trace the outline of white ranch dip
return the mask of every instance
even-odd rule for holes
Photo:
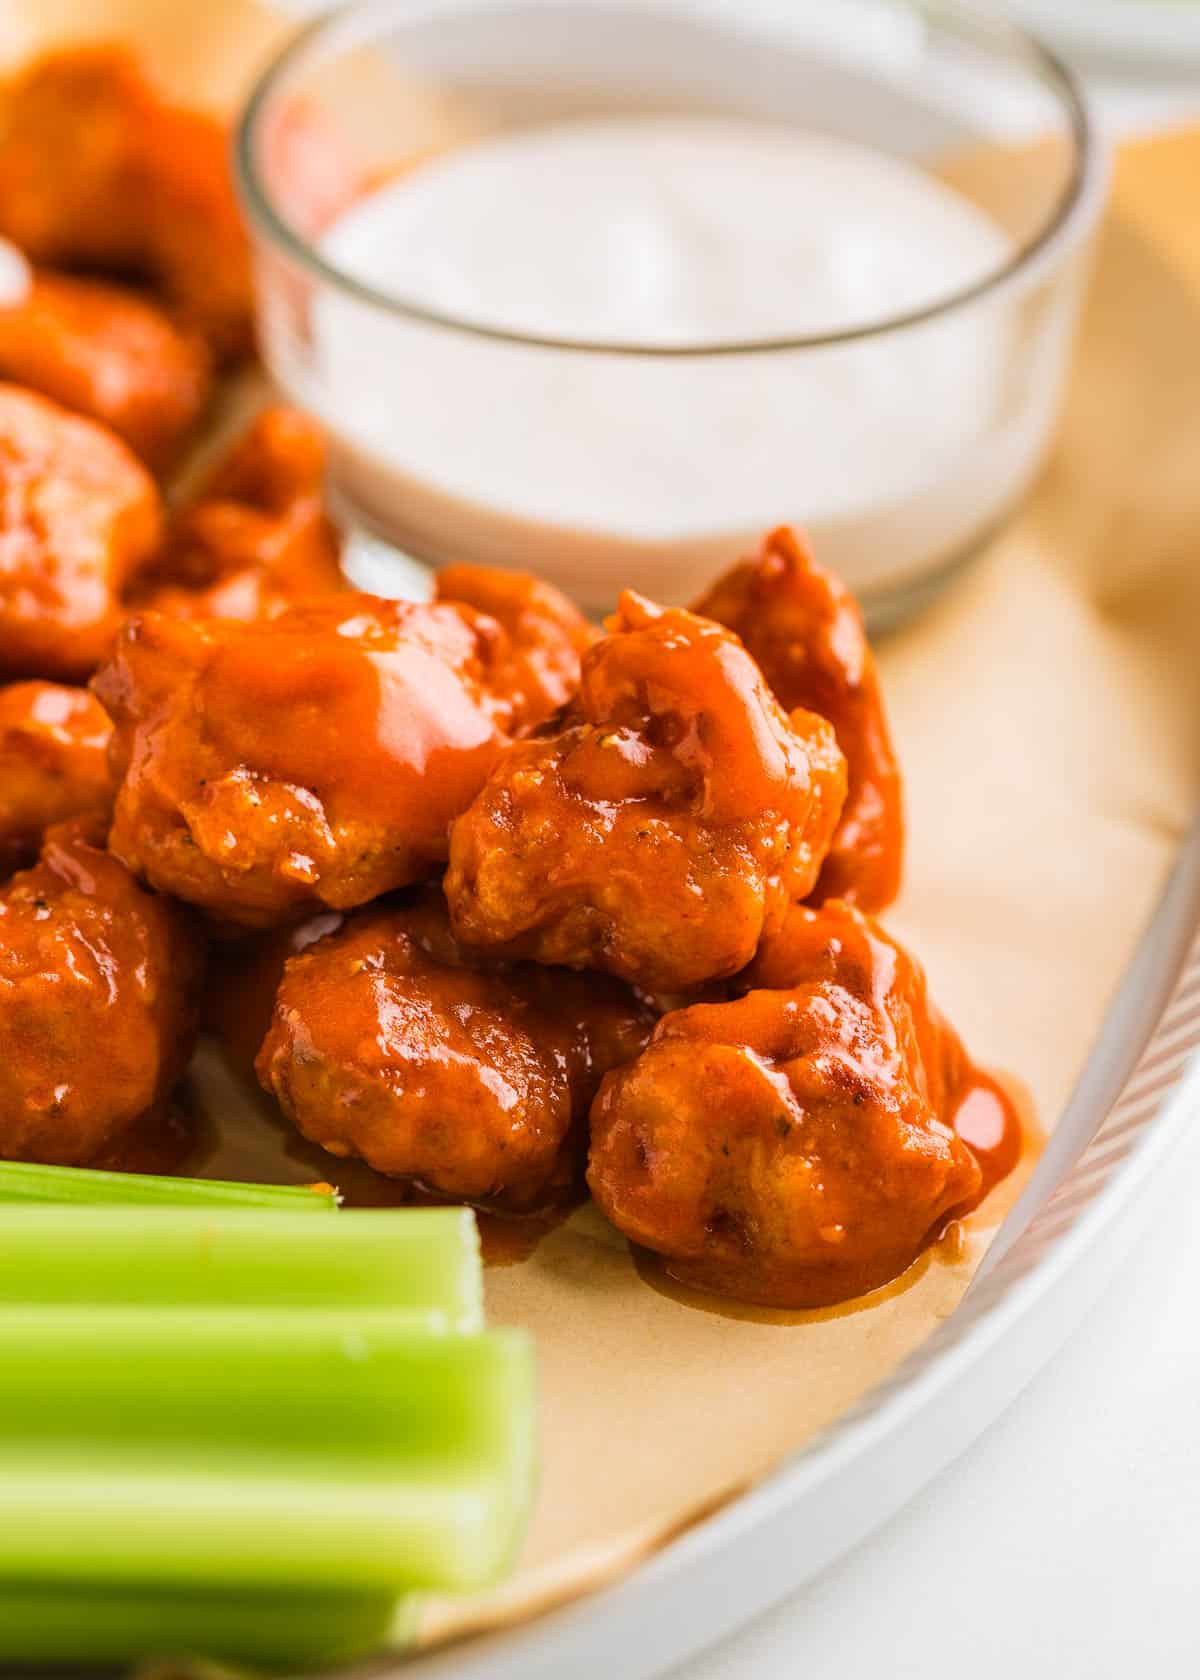
[[[599,606],[630,579],[647,593],[682,600],[772,523],[807,525],[821,557],[868,591],[948,557],[1013,498],[1036,453],[1043,416],[1029,415],[1003,443],[991,436],[1004,375],[1010,320],[989,301],[908,331],[818,350],[698,357],[635,357],[527,347],[387,314],[329,288],[314,301],[312,366],[279,372],[330,427],[336,487],[388,539],[428,560],[459,558],[531,567]],[[733,117],[635,116],[566,122],[500,136],[435,158],[356,203],[325,235],[325,256],[375,289],[481,327],[580,340],[629,341],[653,349],[834,333],[924,307],[988,276],[1011,254],[1007,237],[973,204],[914,165],[842,140]]]

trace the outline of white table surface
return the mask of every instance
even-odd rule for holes
[[[1193,1680],[1200,1675],[1200,1113],[1194,1132],[1168,1164],[1169,1180],[1154,1188],[1161,1212],[1157,1227],[1110,1295],[999,1423],[895,1520],[792,1600],[663,1680],[929,1680],[959,1675],[978,1680]],[[1091,82],[1103,124],[1114,136],[1200,117],[1200,81],[1169,86],[1115,81],[1110,73]]]

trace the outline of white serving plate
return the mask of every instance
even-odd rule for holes
[[[1023,24],[1038,31],[1044,38],[1067,50],[1108,59],[1178,68],[1182,64],[1200,65],[1200,5],[1194,0],[1006,0],[1006,10]]]
[[[887,1520],[988,1427],[1059,1348],[1108,1285],[1139,1234],[1146,1185],[1200,1109],[1200,818],[1182,847],[1157,909],[1129,965],[1088,1062],[1026,1190],[1001,1229],[960,1308],[892,1377],[762,1483],[671,1543],[630,1576],[580,1601],[519,1627],[410,1661],[392,1656],[355,1669],[357,1680],[615,1680],[647,1680],[709,1645],[798,1589]]]

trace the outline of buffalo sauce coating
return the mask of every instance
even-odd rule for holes
[[[276,998],[287,960],[341,927],[344,917],[338,912],[327,910],[291,926],[241,937],[215,940],[211,949],[201,1028],[218,1040],[232,1069],[239,1074],[253,1074],[254,1063],[271,1024]]]
[[[434,580],[437,601],[464,604],[495,621],[501,632],[489,685],[505,713],[503,726],[512,734],[526,733],[559,711],[579,690],[582,655],[596,638],[596,633],[575,606],[557,589],[527,573],[457,563],[442,569]]]
[[[769,534],[758,557],[735,566],[714,584],[693,609],[735,630],[759,665],[783,708],[804,707],[830,719],[847,762],[848,790],[842,817],[813,895],[815,903],[836,897],[876,912],[894,900],[900,886],[904,834],[901,779],[890,737],[876,668],[854,597],[838,578],[818,567],[794,532],[784,527]]]
[[[922,965],[868,915],[851,912],[849,906],[830,903],[820,911],[798,907],[760,951],[753,966],[737,982],[742,987],[786,987],[821,963],[836,964],[840,974],[853,975],[855,962],[863,974],[871,973],[876,996],[885,1005],[889,996],[903,995],[909,998],[920,1061],[926,1072],[933,1109],[970,1148],[982,1175],[977,1195],[953,1211],[965,1215],[1016,1167],[1023,1149],[1024,1129],[1016,1101],[1002,1083],[972,1061],[958,1033],[931,1001]]]
[[[145,469],[113,434],[86,418],[70,414],[37,394],[0,384],[0,677],[86,678],[104,656],[120,619],[120,594],[131,578],[149,561],[161,534],[161,506],[157,488]]]
[[[0,878],[35,859],[47,829],[72,817],[105,819],[113,801],[107,757],[112,724],[100,705],[86,690],[31,680],[0,688]]]
[[[22,301],[0,309],[0,377],[34,390],[111,428],[140,458],[157,471],[169,467],[201,417],[212,389],[210,359],[202,338],[177,326],[157,304],[128,288],[42,270],[34,275],[29,293]]]
[[[286,612],[271,622],[175,621],[153,612],[129,620],[94,687],[115,725],[112,761],[120,782],[109,846],[128,866],[156,887],[244,926],[277,926],[325,908],[346,909],[425,875],[446,856],[448,825],[476,794],[504,743],[490,714],[483,685],[485,648],[475,627],[455,609],[347,593]]]
[[[22,71],[0,94],[0,231],[37,263],[145,280],[180,319],[199,330],[219,360],[245,356],[253,347],[253,299],[250,255],[228,165],[228,136],[222,124],[206,114],[179,107],[161,98],[144,77],[136,56],[121,44],[101,43],[51,52]]]
[[[304,1136],[339,1157],[358,1156],[382,1173],[408,1180],[437,1195],[526,1212],[559,1199],[579,1176],[581,1123],[602,1074],[642,1048],[651,1018],[629,991],[610,980],[524,965],[486,970],[471,966],[449,932],[443,905],[430,894],[414,905],[373,907],[286,963],[271,1028],[258,1059],[259,1078]]]
[[[580,694],[557,730],[514,744],[453,830],[445,888],[455,934],[471,947],[552,964],[596,968],[652,990],[679,990],[737,972],[752,958],[765,930],[781,921],[790,902],[811,891],[844,797],[844,762],[825,720],[799,711],[787,719],[738,640],[725,629],[681,610],[665,611],[627,591],[606,635],[584,654]]]
[[[144,891],[116,859],[90,842],[83,825],[71,824],[51,831],[38,863],[0,888],[0,1158],[74,1165],[106,1158],[165,1101],[191,1053],[201,963],[201,942],[185,910]]]
[[[130,604],[185,617],[220,617],[247,621],[274,617],[300,601],[343,590],[338,537],[324,510],[322,487],[326,451],[318,426],[306,416],[287,405],[274,405],[261,412],[188,500],[172,512],[162,550],[130,595]]]
[[[835,902],[817,910],[798,909],[743,979],[749,990],[732,1002],[695,1005],[663,1016],[644,1054],[606,1078],[593,1105],[589,1185],[601,1209],[632,1241],[665,1257],[668,1273],[688,1285],[766,1306],[801,1308],[823,1306],[863,1294],[900,1275],[951,1216],[973,1207],[987,1187],[985,1171],[954,1123],[984,1094],[1005,1107],[993,1145],[1019,1138],[1017,1117],[996,1084],[974,1070],[958,1038],[930,1003],[920,965],[859,910]]]
[[[155,1107],[86,1164],[103,1171],[156,1175],[187,1176],[197,1148],[197,1131],[193,1116],[188,1113],[186,1106],[168,1100]]]

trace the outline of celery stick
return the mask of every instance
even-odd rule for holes
[[[286,1670],[337,1664],[368,1655],[385,1643],[395,1646],[408,1640],[415,1618],[413,1605],[386,1594],[275,1596],[264,1598],[242,1594],[154,1593],[87,1589],[68,1584],[46,1586],[0,1585],[0,1664],[123,1665],[147,1659],[195,1657]]]
[[[0,1309],[0,1579],[213,1590],[235,1581],[243,1591],[473,1589],[494,1581],[514,1554],[530,1503],[534,1458],[533,1366],[530,1344],[518,1331],[435,1336],[409,1313],[117,1309]],[[345,1215],[308,1230],[345,1228],[354,1216]]]
[[[0,1202],[108,1204],[234,1206],[296,1212],[335,1211],[338,1205],[337,1192],[331,1186],[257,1184],[115,1172],[27,1163],[0,1161]]]
[[[13,1204],[0,1210],[0,1305],[72,1304],[255,1307],[417,1307],[439,1310],[454,1329],[473,1329],[482,1323],[482,1275],[474,1215],[467,1209],[343,1210],[336,1218],[313,1220],[309,1215],[233,1208],[61,1207]]]

